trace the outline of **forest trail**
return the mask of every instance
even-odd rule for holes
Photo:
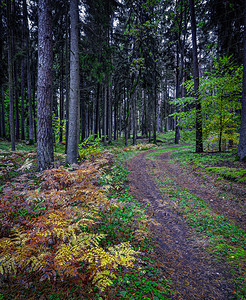
[[[182,168],[175,163],[170,163],[170,152],[163,153],[154,160],[146,158],[149,151],[136,156],[128,162],[127,167],[130,172],[129,177],[130,190],[132,194],[143,206],[147,205],[147,214],[160,224],[151,226],[152,236],[154,240],[156,259],[158,267],[163,269],[167,277],[172,283],[172,287],[175,292],[173,299],[232,299],[233,286],[230,273],[224,264],[218,263],[215,258],[208,254],[206,250],[206,238],[204,240],[187,225],[175,208],[165,196],[161,192],[160,188],[155,182],[155,178],[164,178],[169,175],[179,185],[188,189],[200,197],[209,202],[211,209],[217,212],[222,213],[243,227],[245,224],[241,221],[240,209],[236,207],[230,209],[225,200],[223,207],[217,198],[215,189],[207,185],[204,188],[201,182],[202,179],[183,172]]]

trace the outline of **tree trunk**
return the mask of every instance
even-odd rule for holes
[[[65,152],[67,155],[68,136],[68,125],[69,107],[69,15],[67,11],[66,21],[66,25],[65,40],[65,79],[66,99],[65,112],[66,110],[66,124],[65,143]]]
[[[135,88],[135,90],[132,96],[132,119],[133,135],[133,145],[136,145],[137,143],[137,134],[136,113],[136,104],[137,92],[137,88]]]
[[[64,116],[64,58],[63,60],[64,54],[64,47],[62,46],[60,57],[60,66],[61,70],[60,79],[60,114],[59,119],[60,117],[60,131],[59,142],[62,143],[63,141],[63,134]]]
[[[116,90],[114,96],[114,140],[118,139],[118,111],[119,107],[118,104],[120,101],[119,85],[117,85]]]
[[[17,62],[14,62],[13,67],[13,80],[14,90],[15,108],[15,137],[17,141],[20,139],[20,134],[19,117],[19,98],[18,91],[17,68]],[[13,39],[13,44],[14,48],[13,57],[15,57],[16,53],[15,48],[15,44]]]
[[[128,93],[125,92],[126,87],[125,89],[124,87],[124,99],[125,101],[124,110],[125,130],[125,146],[128,146],[128,137],[129,121],[129,108]]]
[[[176,51],[176,98],[177,100],[180,96],[180,92],[179,94],[180,88],[180,80],[179,71],[180,73],[179,66],[179,57],[178,46],[177,44]],[[179,140],[180,136],[179,127],[177,118],[176,116],[174,121],[175,125],[175,144],[179,144]],[[176,104],[175,109],[176,113],[178,111],[178,107]]]
[[[51,0],[39,0],[39,6],[38,17],[39,21],[38,32],[38,79],[37,102],[37,170],[41,171],[48,168],[52,167],[54,159],[53,150],[52,123],[52,66],[53,62],[52,43],[52,19]]]
[[[25,118],[25,60],[24,55],[21,60],[21,140],[25,140],[25,124],[24,126]],[[23,50],[25,49],[24,42],[23,44]],[[24,28],[24,25],[23,26]]]
[[[106,147],[107,141],[107,86],[105,83],[104,90],[104,108],[103,125],[103,142]]]
[[[244,49],[243,68],[243,85],[242,100],[241,119],[240,137],[239,141],[238,150],[237,154],[238,154],[240,160],[246,160],[246,2],[244,2],[244,31],[243,35]]]
[[[70,3],[71,32],[70,61],[70,84],[69,107],[69,117],[68,134],[67,157],[67,163],[72,164],[77,163],[78,153],[78,140],[79,130],[78,126],[79,104],[79,50],[78,46],[79,42],[79,33],[78,29],[79,19],[78,0],[71,0]]]
[[[10,119],[10,129],[11,147],[11,151],[15,151],[15,141],[14,122],[14,116],[13,87],[13,58],[12,53],[13,49],[13,20],[12,16],[13,10],[13,1],[9,0],[7,2],[7,6],[8,36],[8,74],[9,94],[9,99]]]
[[[34,142],[33,120],[32,102],[31,87],[31,83],[30,56],[30,45],[29,30],[27,14],[27,7],[26,0],[23,0],[23,13],[24,25],[25,37],[26,43],[25,41],[26,49],[26,63],[27,85],[28,105],[29,127],[29,140],[30,144],[33,144]]]
[[[196,153],[200,153],[203,152],[202,130],[202,113],[201,102],[199,96],[199,72],[198,65],[197,50],[196,29],[195,11],[194,6],[194,0],[190,0],[190,5],[191,23],[192,35],[193,55],[193,69],[194,85],[194,89],[196,100]]]
[[[0,116],[1,132],[0,136],[3,137],[5,137],[5,128],[4,111],[4,94],[3,90],[4,78],[4,72],[6,72],[2,69],[0,69],[0,110]],[[3,66],[3,58],[4,42],[4,38],[3,31],[4,33],[3,26],[3,10],[0,10],[0,66]]]
[[[157,138],[156,134],[157,128],[157,92],[156,75],[156,66],[155,64],[155,69],[153,81],[153,143],[156,144],[157,144]]]
[[[32,72],[31,82],[32,86],[32,105],[33,115],[34,131],[34,138],[36,142],[37,140],[37,129],[36,116],[35,97],[35,75],[32,69],[31,73]]]
[[[0,135],[4,138],[6,137],[5,122],[5,115],[4,100],[4,96],[3,87],[1,84],[1,118],[0,123],[2,123],[2,135]]]
[[[108,96],[108,144],[111,144],[112,142],[112,74],[110,77],[110,84],[108,88],[109,91]]]
[[[100,125],[100,108],[99,110],[100,106],[100,83],[97,83],[96,100],[96,122],[95,133],[96,137],[99,137]]]

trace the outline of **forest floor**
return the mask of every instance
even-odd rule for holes
[[[87,159],[75,166],[65,166],[64,148],[55,154],[55,168],[41,173],[36,172],[36,147],[19,143],[16,151],[11,153],[9,143],[5,141],[0,142],[0,299],[8,300],[17,299],[41,300],[82,299],[135,300],[150,299],[154,300],[181,299],[246,299],[246,163],[238,162],[235,151],[195,153],[193,145],[171,145],[173,138],[164,133],[160,148],[143,140],[136,146],[124,147],[122,143]],[[101,234],[105,237],[97,244],[99,261],[105,262],[100,256],[122,243],[126,243],[137,252],[133,265],[117,265],[113,271],[112,281],[106,290],[101,293],[100,286],[91,282],[94,277],[111,267],[110,260],[108,265],[92,264],[78,264],[76,258],[69,259],[64,270],[65,282],[58,277],[54,280],[39,280],[45,275],[50,274],[47,265],[57,271],[63,263],[58,260],[61,247],[69,247],[85,234],[93,237]],[[67,270],[73,265],[77,266],[81,274],[86,278],[82,280],[77,275],[71,276]],[[41,267],[32,271],[26,263],[28,255]],[[63,232],[68,232],[66,240],[58,234],[61,227]],[[83,213],[83,226],[76,227]],[[101,278],[108,280],[111,271]],[[86,245],[86,249],[94,249],[94,245]],[[75,238],[70,232],[73,223]],[[87,251],[88,260],[94,252]],[[51,216],[59,221],[50,223]],[[40,234],[40,228],[44,228],[44,234]],[[83,251],[84,243],[80,246]],[[52,241],[49,236],[55,237]]]
[[[128,179],[131,193],[143,206],[147,206],[147,214],[160,224],[151,227],[156,260],[156,264],[163,269],[166,277],[171,280],[174,293],[173,299],[245,299],[245,290],[241,286],[241,296],[237,295],[235,279],[244,277],[242,267],[245,262],[245,257],[240,261],[234,263],[233,259],[236,259],[236,245],[225,240],[220,234],[225,235],[226,230],[232,226],[238,229],[246,230],[246,209],[245,205],[246,193],[245,186],[234,182],[219,181],[210,174],[201,172],[191,166],[182,166],[176,161],[170,158],[173,151],[173,145],[170,151],[151,156],[156,150],[141,153],[130,160],[127,165],[130,172]],[[203,220],[207,219],[207,215],[212,216],[210,222]],[[245,169],[245,163],[239,166]],[[225,226],[226,222],[231,225]],[[222,221],[217,222],[218,218]],[[241,256],[245,256],[245,252]]]

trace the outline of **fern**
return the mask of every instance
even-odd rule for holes
[[[129,243],[124,243],[107,248],[104,247],[107,235],[103,233],[97,233],[97,225],[104,222],[99,215],[102,211],[110,215],[112,208],[118,208],[124,210],[125,204],[115,199],[109,199],[104,188],[98,185],[97,178],[101,175],[100,170],[101,166],[112,160],[112,155],[106,152],[99,155],[93,162],[85,161],[82,167],[72,172],[63,167],[56,169],[43,171],[39,179],[41,187],[31,190],[27,190],[26,183],[20,184],[16,187],[12,183],[4,190],[0,205],[0,221],[5,237],[0,238],[0,274],[10,277],[17,274],[31,274],[38,277],[40,281],[49,280],[64,280],[67,276],[80,281],[83,285],[88,281],[103,291],[111,285],[119,267],[133,267],[137,253],[131,247]],[[17,195],[12,191],[16,188],[19,193]],[[143,231],[146,225],[141,225]]]

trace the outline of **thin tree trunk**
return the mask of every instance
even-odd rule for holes
[[[114,140],[118,139],[118,115],[119,105],[118,105],[120,101],[119,85],[117,85],[116,91],[114,97]]]
[[[79,34],[78,27],[79,21],[78,0],[71,0],[70,3],[71,32],[70,61],[70,84],[69,107],[69,119],[68,134],[67,157],[67,163],[72,164],[77,163],[78,153],[78,140],[79,130],[78,126],[79,118],[78,119],[79,113],[79,47],[78,49],[79,41]]]
[[[135,90],[132,96],[132,119],[133,135],[133,145],[136,145],[137,141],[137,137],[136,120],[136,102],[137,92],[137,88],[135,88]]]
[[[13,38],[13,26],[12,21],[13,23],[12,17],[13,1],[9,0],[7,2],[7,7],[8,27],[8,74],[9,94],[9,98],[10,118],[10,129],[11,147],[11,151],[15,151],[15,141],[14,122],[14,112],[13,91],[13,63],[12,50],[13,44],[12,46]]]
[[[196,29],[195,11],[194,4],[194,0],[190,0],[190,5],[191,23],[192,35],[193,55],[193,69],[194,85],[194,89],[196,100],[196,152],[199,153],[203,152],[202,130],[202,113],[201,102],[199,96],[199,74],[198,63],[197,50]]]
[[[100,83],[97,83],[96,100],[96,116],[95,133],[96,137],[99,137],[100,125],[100,109],[99,111],[100,103]]]
[[[65,143],[65,152],[67,155],[68,136],[68,129],[69,105],[69,15],[67,11],[66,22],[65,43],[65,77],[66,101],[65,109],[66,113],[66,124]]]
[[[20,138],[20,134],[19,117],[19,97],[18,92],[17,75],[17,65],[16,61],[13,65],[13,80],[14,90],[15,108],[15,135],[17,142]],[[13,57],[15,57],[15,50],[14,39],[13,42],[14,48]]]
[[[103,125],[103,142],[105,146],[107,143],[107,87],[105,83],[104,92],[104,108]]]
[[[24,55],[21,60],[21,140],[25,140],[25,124],[24,126],[25,118],[25,83],[25,60]],[[23,44],[23,46],[23,51],[25,48]]]
[[[26,71],[27,77],[27,87],[28,101],[28,105],[29,125],[29,141],[32,145],[34,142],[33,121],[32,101],[31,88],[31,76],[30,71],[31,73],[30,66],[30,48],[29,29],[27,15],[27,7],[26,0],[23,0],[23,14],[25,30],[26,48],[26,63],[27,73]]]
[[[180,95],[179,90],[180,92],[180,84],[179,77],[180,79],[179,72],[180,72],[179,67],[179,57],[178,46],[177,44],[176,51],[176,99],[178,99]],[[179,144],[179,140],[180,136],[179,127],[177,118],[176,116],[174,121],[175,123],[175,144]],[[175,109],[176,113],[178,111],[178,107],[176,104]]]
[[[63,134],[64,116],[64,66],[63,68],[64,64],[63,58],[64,56],[64,47],[62,46],[60,58],[61,73],[60,74],[60,117],[60,133],[59,142],[62,143],[63,141]]]
[[[1,117],[2,127],[2,137],[5,138],[6,136],[5,121],[5,114],[4,99],[4,93],[3,86],[1,86],[1,95],[2,103],[1,101],[2,113]]]
[[[108,88],[109,92],[108,97],[108,144],[111,144],[112,142],[112,74],[110,77],[110,84]]]
[[[48,168],[52,167],[54,159],[53,148],[52,125],[52,67],[53,63],[52,40],[52,19],[51,0],[39,0],[39,11],[38,15],[39,19],[38,36],[38,80],[37,103],[37,170],[41,171]]]
[[[125,119],[124,117],[125,123],[125,146],[128,146],[128,136],[129,120],[129,104],[128,97],[126,97],[125,87],[124,89],[124,94],[125,104],[124,108],[125,112],[124,110]]]
[[[154,97],[153,102],[154,106],[153,107],[153,143],[156,144],[157,144],[157,137],[156,133],[157,129],[157,92],[156,75],[156,69],[154,74],[153,89],[153,99]]]
[[[32,86],[32,105],[33,115],[34,131],[34,138],[36,142],[37,140],[37,125],[36,118],[37,120],[36,115],[36,110],[35,93],[35,75],[33,71],[32,72],[32,76],[31,80]]]
[[[243,85],[242,100],[241,119],[240,137],[239,141],[238,150],[237,154],[238,154],[240,160],[246,160],[246,3],[244,0],[244,30],[243,37],[244,47],[243,66]]]

